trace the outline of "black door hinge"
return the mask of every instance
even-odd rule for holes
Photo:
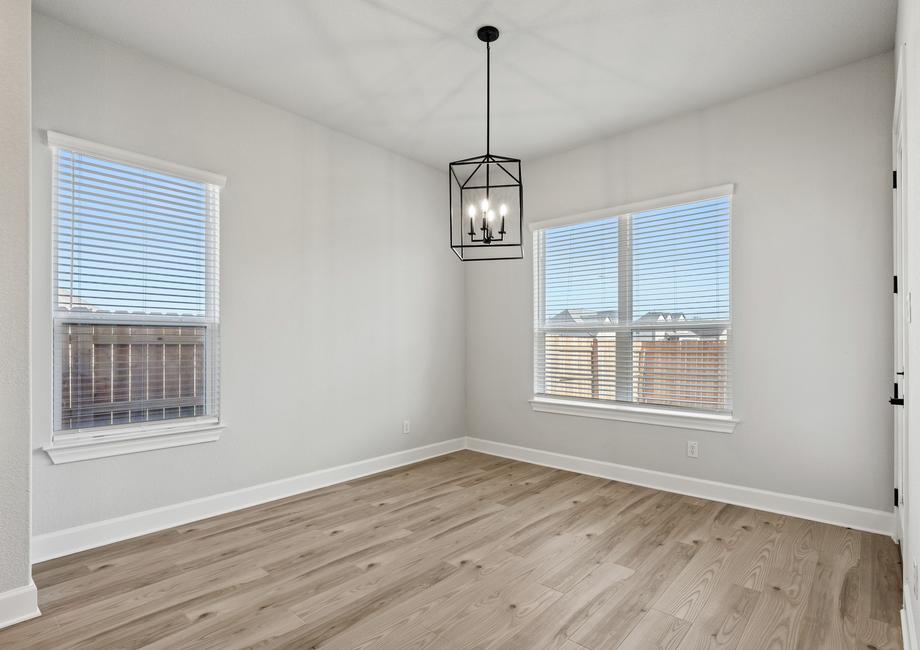
[[[893,276],[893,293],[896,294],[898,293],[898,276],[894,275],[896,276]]]
[[[892,182],[893,184],[893,189],[897,189],[897,170],[893,170]]]
[[[891,405],[904,405],[904,399],[899,396],[899,388],[898,383],[894,383],[894,396],[888,400]]]
[[[894,506],[898,508],[900,504],[899,499],[899,490],[896,486],[894,489]]]

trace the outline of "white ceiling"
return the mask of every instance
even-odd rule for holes
[[[493,47],[493,153],[528,158],[825,70],[893,48],[897,0],[262,0],[34,0],[38,11],[137,49],[222,84],[414,158],[439,166],[455,159],[484,153],[485,51],[474,32],[482,23],[498,25],[503,35]]]

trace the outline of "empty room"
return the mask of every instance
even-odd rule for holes
[[[0,619],[0,649],[384,648],[920,650],[920,442],[919,332],[912,336],[912,290],[920,282],[920,0],[0,0]]]

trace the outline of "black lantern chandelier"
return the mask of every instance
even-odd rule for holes
[[[522,259],[523,255],[523,194],[520,159],[492,154],[490,148],[490,44],[499,38],[499,30],[492,26],[483,26],[477,32],[478,39],[486,44],[486,154],[449,163],[451,248],[462,261]]]

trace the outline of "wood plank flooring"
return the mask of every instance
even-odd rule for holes
[[[901,573],[898,547],[886,537],[464,451],[399,469],[39,564],[33,570],[43,616],[0,631],[1,648],[437,648],[495,647],[528,649],[775,648],[901,648],[899,621]]]

